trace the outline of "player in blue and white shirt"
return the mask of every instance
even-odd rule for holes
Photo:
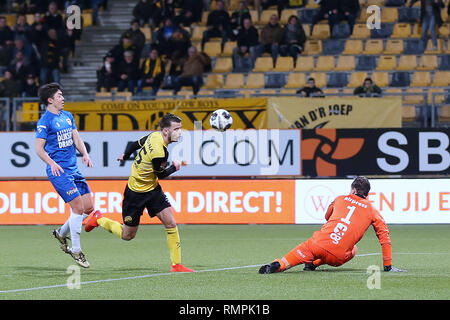
[[[48,108],[37,123],[36,142],[36,151],[38,155],[47,165],[46,171],[49,179],[55,189],[65,202],[69,203],[72,212],[69,218],[61,228],[53,230],[53,234],[60,243],[63,251],[71,255],[79,265],[88,269],[89,265],[81,249],[80,236],[83,219],[95,210],[90,193],[89,186],[77,167],[76,148],[82,155],[82,162],[89,167],[93,165],[84,143],[79,134],[73,117],[71,113],[63,110],[64,106],[64,97],[59,84],[53,83],[42,86],[39,90],[39,96],[42,103]],[[72,248],[67,247],[67,235],[70,229]]]

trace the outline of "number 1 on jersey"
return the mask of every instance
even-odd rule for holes
[[[350,225],[350,219],[354,212],[356,208],[355,206],[348,206],[349,211],[346,217],[345,218],[341,218],[341,221],[349,225]]]

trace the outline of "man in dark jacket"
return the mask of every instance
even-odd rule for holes
[[[41,55],[41,59],[40,82],[42,85],[47,83],[49,73],[51,74],[54,82],[60,82],[60,76],[59,63],[62,56],[62,50],[60,41],[58,38],[57,31],[54,29],[49,29],[48,32],[48,37],[46,41],[42,45],[40,53]]]
[[[306,40],[306,35],[302,25],[299,21],[297,16],[293,15],[288,18],[288,23],[285,27],[285,37],[283,43],[280,48],[281,56],[292,56],[295,62],[298,55],[303,51]]]
[[[140,23],[141,27],[147,24],[151,27],[157,27],[159,21],[154,21],[156,16],[158,16],[161,10],[156,4],[159,1],[155,0],[140,0],[133,9],[132,14]]]
[[[420,18],[422,26],[422,39],[424,43],[424,47],[427,47],[428,29],[431,33],[432,42],[433,46],[433,50],[437,50],[437,35],[436,26],[439,28],[443,23],[441,15],[441,8],[444,8],[445,6],[442,0],[421,0],[421,18]],[[411,0],[410,7],[412,7],[414,3],[419,0]]]
[[[202,46],[212,38],[218,37],[222,38],[222,43],[225,43],[230,35],[231,31],[231,22],[229,14],[226,10],[223,0],[216,0],[216,9],[212,11],[208,16],[207,23],[207,30],[203,32]]]
[[[233,50],[233,64],[236,71],[237,72],[249,71],[253,67],[258,54],[259,37],[257,29],[253,26],[250,18],[244,18],[243,25],[239,30],[237,37],[237,46]],[[250,63],[245,64],[247,55],[250,55]]]
[[[103,60],[103,64],[101,68],[97,70],[97,89],[96,87],[97,92],[100,92],[102,88],[105,88],[107,92],[110,92],[112,87],[118,86],[117,85],[119,77],[118,72],[118,67],[114,57],[112,53],[108,52]]]
[[[330,33],[333,28],[334,25],[338,22],[339,16],[339,1],[337,0],[322,0],[320,4],[320,9],[318,13],[313,17],[310,33],[312,35],[314,27],[316,24],[325,19],[328,20],[330,28]]]
[[[119,75],[118,91],[123,92],[127,87],[129,92],[130,92],[134,95],[137,82],[139,78],[139,71],[138,64],[134,60],[134,55],[133,51],[124,51],[124,60],[119,63],[118,73]]]
[[[363,85],[360,86],[354,89],[354,95],[364,96],[368,97],[377,96],[381,96],[382,92],[380,88],[375,84],[373,82],[371,78],[366,78],[364,81]]]
[[[359,0],[339,0],[339,9],[338,18],[339,22],[343,21],[344,20],[348,21],[350,28],[350,34],[353,33],[353,29],[357,19],[360,8]]]
[[[320,96],[323,95],[323,91],[315,85],[315,79],[313,78],[309,78],[306,86],[301,89],[300,88],[297,92],[297,94],[301,94],[304,97]]]

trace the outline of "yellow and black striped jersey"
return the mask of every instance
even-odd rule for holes
[[[150,134],[149,135],[138,140],[139,146],[141,147],[138,154],[133,162],[131,174],[128,180],[128,186],[132,191],[139,192],[147,192],[155,189],[158,185],[158,175],[164,172],[167,164],[168,154],[167,146],[163,139],[162,133],[158,131]]]

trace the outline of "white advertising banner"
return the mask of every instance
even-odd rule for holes
[[[381,214],[388,224],[427,224],[450,223],[450,179],[370,179],[371,189],[368,199]],[[328,206],[337,196],[349,194],[352,179],[341,179],[337,180],[325,179],[317,179],[313,180],[296,180],[295,189],[296,224],[322,224],[326,222],[324,218]]]
[[[220,132],[213,130],[204,130],[184,131],[180,141],[168,145],[169,161],[175,160],[184,161],[185,165],[172,176],[215,176],[300,175],[300,130],[250,130],[229,130],[225,132]],[[135,154],[122,167],[116,159],[119,155],[123,153],[128,143],[137,140],[150,132],[128,131],[124,132],[81,132],[80,134],[87,148],[95,168],[87,168],[81,161],[81,156],[78,157],[78,166],[84,177],[128,177],[131,171],[131,167]],[[19,132],[17,133],[0,133],[0,141],[3,152],[0,162],[0,177],[22,178],[46,177],[45,164],[37,155],[35,151],[35,132]]]

